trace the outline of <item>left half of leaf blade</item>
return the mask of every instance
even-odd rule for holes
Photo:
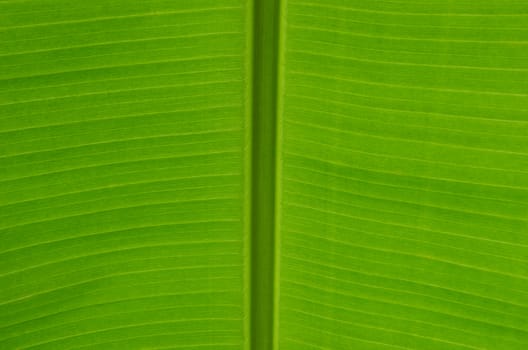
[[[126,349],[147,348],[242,349],[247,342],[247,222],[248,107],[248,8],[244,0],[151,1],[125,0],[72,2],[61,0],[4,1],[0,6],[0,268],[0,349]]]

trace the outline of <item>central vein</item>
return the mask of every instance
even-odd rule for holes
[[[271,350],[273,341],[274,286],[275,206],[275,189],[276,145],[277,75],[280,0],[254,0],[253,65],[253,91],[252,176],[252,244],[251,253],[252,259],[251,278],[251,350]]]

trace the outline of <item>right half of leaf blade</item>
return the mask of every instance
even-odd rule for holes
[[[281,121],[282,136],[279,227],[280,255],[279,348],[284,349],[525,349],[528,345],[528,94],[528,5],[519,1],[456,2],[446,1],[394,1],[372,2],[351,0],[307,1],[288,0],[285,12],[283,94]]]

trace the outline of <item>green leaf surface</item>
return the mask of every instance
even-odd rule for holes
[[[248,341],[248,224],[246,217],[248,192],[248,68],[248,5],[242,0],[143,1],[88,1],[37,0],[1,2],[0,8],[0,349],[242,349]]]
[[[480,350],[528,350],[528,3],[523,0],[110,0],[0,0],[0,349],[166,349],[339,350],[343,349]]]
[[[279,115],[281,128],[279,224],[280,250],[278,337],[279,349],[509,349],[528,349],[528,3],[521,1],[424,1],[288,0],[285,6],[283,36],[283,105]]]

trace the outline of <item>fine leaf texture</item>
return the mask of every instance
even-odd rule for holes
[[[248,165],[248,47],[248,6],[244,0],[197,0],[189,1],[97,0],[75,1],[53,0],[12,0],[0,2],[0,349],[242,349],[248,342],[247,238]]]
[[[528,2],[517,0],[459,1],[435,0],[364,1],[360,0],[288,0],[283,7],[281,86],[279,176],[279,287],[278,344],[281,349],[414,349],[418,350],[475,349],[528,349]]]
[[[275,349],[306,349],[525,350],[528,346],[528,3],[523,0],[258,0],[19,0],[0,0],[0,349],[250,349],[268,348],[269,327],[274,320]],[[250,268],[250,220],[255,255]],[[260,289],[250,295],[250,284]]]

